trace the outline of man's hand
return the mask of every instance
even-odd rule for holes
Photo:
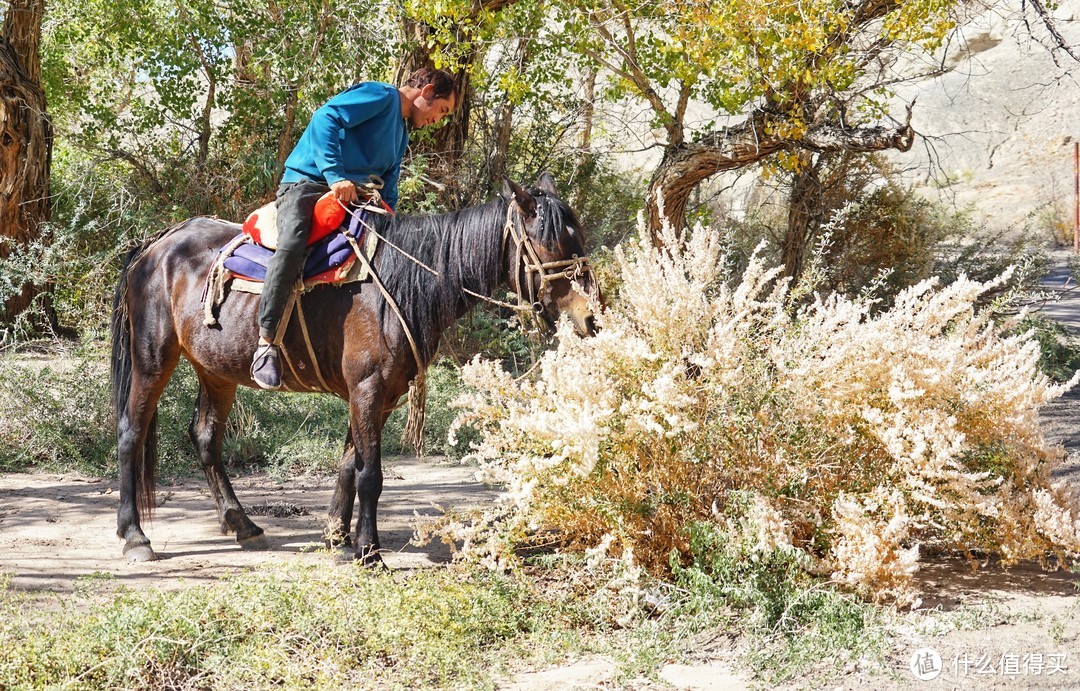
[[[356,202],[358,198],[358,193],[356,187],[352,181],[348,180],[339,180],[330,186],[331,191],[340,202],[347,205]]]

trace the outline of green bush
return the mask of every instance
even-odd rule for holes
[[[112,297],[123,255],[136,241],[165,227],[165,223],[154,219],[120,182],[122,175],[114,166],[95,166],[87,158],[70,147],[61,144],[56,147],[51,183],[53,200],[51,221],[44,225],[40,239],[26,246],[21,246],[0,262],[0,303],[20,290],[25,283],[49,286],[49,298],[62,329],[92,336],[104,332],[111,309]],[[33,335],[33,324],[48,324],[41,299],[25,313],[20,315],[13,326],[15,335],[23,337]]]
[[[761,550],[742,533],[727,532],[713,523],[698,522],[688,525],[690,561],[685,566],[679,555],[673,553],[671,563],[674,585],[686,594],[680,606],[684,615],[726,608],[736,611],[744,631],[760,643],[751,646],[747,661],[762,679],[771,683],[785,682],[807,667],[856,658],[880,659],[886,648],[883,610],[821,583],[809,575],[805,555],[794,549]]]
[[[1036,314],[1026,316],[1013,330],[1014,333],[1024,333],[1030,331],[1040,347],[1039,366],[1040,370],[1056,382],[1067,382],[1080,368],[1080,341],[1070,333],[1067,327],[1044,316]]]
[[[897,293],[933,275],[946,284],[954,282],[962,275],[985,283],[1003,274],[1008,266],[1019,265],[1025,268],[1012,274],[1011,280],[986,298],[1011,290],[1034,292],[1048,263],[1041,236],[1026,226],[992,230],[976,220],[971,209],[958,210],[943,202],[927,199],[918,189],[904,181],[885,159],[860,154],[834,157],[821,169],[822,195],[812,210],[806,245],[806,271],[811,272],[815,291],[853,297],[872,293],[881,310],[890,307]],[[731,230],[727,256],[734,274],[743,271],[756,250],[768,263],[779,264],[788,228],[788,197],[784,194],[759,194],[762,201],[737,218],[714,206],[697,210],[690,216]]]
[[[57,471],[72,469],[97,476],[114,473],[114,437],[106,431],[112,429],[108,422],[108,375],[103,366],[87,359],[76,359],[69,368],[18,364],[9,358],[0,360],[0,471],[7,472],[36,468]]]
[[[458,460],[469,452],[470,444],[478,438],[476,432],[470,428],[462,429],[456,436],[455,443],[451,443],[448,433],[457,413],[450,405],[463,391],[459,367],[444,359],[432,364],[427,371],[428,398],[425,423],[424,452],[430,455],[446,455]],[[407,406],[402,406],[391,414],[383,431],[382,440],[382,450],[384,454],[400,454],[412,451],[401,443],[402,432],[406,423],[408,410]]]

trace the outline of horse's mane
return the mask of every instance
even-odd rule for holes
[[[426,364],[433,358],[441,332],[474,300],[461,291],[463,287],[483,295],[493,292],[500,279],[500,246],[507,205],[501,199],[485,205],[437,216],[393,217],[375,225],[380,233],[392,243],[440,274],[435,276],[394,248],[382,242],[374,261],[375,271],[393,297],[408,324],[422,359]],[[383,300],[380,317],[385,330],[396,324],[398,319]]]
[[[374,225],[382,236],[439,273],[436,277],[387,243],[381,243],[373,264],[378,275],[398,305],[411,330],[421,357],[427,364],[434,356],[440,334],[462,313],[478,300],[463,292],[464,288],[483,295],[490,295],[501,281],[500,251],[509,202],[497,199],[490,203],[440,215],[379,217]],[[580,223],[572,210],[561,200],[533,191],[538,203],[537,241],[549,249],[558,246],[560,229],[565,227],[579,233]],[[380,317],[385,328],[397,323],[397,318],[383,300]]]

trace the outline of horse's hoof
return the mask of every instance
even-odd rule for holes
[[[354,560],[361,563],[363,567],[375,570],[389,570],[377,548],[374,549],[370,547],[362,550],[357,550],[354,554]]]
[[[152,549],[149,544],[142,544],[124,548],[123,554],[128,562],[145,562],[157,560],[157,555]]]
[[[238,537],[236,541],[239,546],[244,550],[261,551],[271,550],[271,546],[269,542],[262,533],[242,539]]]

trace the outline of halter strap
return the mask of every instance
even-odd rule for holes
[[[591,271],[587,257],[574,256],[570,259],[551,262],[542,262],[537,252],[533,241],[524,230],[524,220],[520,206],[513,199],[509,202],[501,243],[500,256],[505,256],[509,238],[514,240],[517,305],[497,300],[462,287],[463,292],[487,302],[522,313],[529,313],[534,324],[541,328],[542,300],[550,288],[549,283],[560,278],[575,280],[585,273]],[[525,319],[519,315],[519,322],[524,329]]]

